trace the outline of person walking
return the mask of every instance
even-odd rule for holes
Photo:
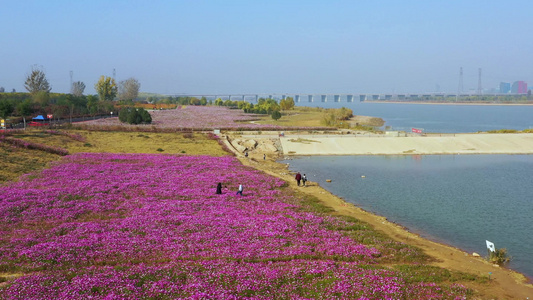
[[[220,182],[217,184],[216,193],[217,194],[222,194],[222,184]]]
[[[266,154],[263,155],[263,159],[265,162],[266,158]]]
[[[306,183],[307,179],[306,174],[303,174],[302,179],[303,186],[306,186]]]
[[[300,186],[301,178],[302,178],[300,173],[298,172],[295,177],[296,181],[297,181],[297,185]]]
[[[241,194],[239,195],[243,196],[242,192],[243,194],[243,186],[244,185],[240,184],[237,192],[236,195]]]

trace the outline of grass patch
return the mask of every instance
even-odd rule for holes
[[[50,162],[60,159],[60,155],[48,153],[46,152],[32,149],[20,148],[16,148],[8,144],[0,143],[0,183],[9,181],[13,181],[20,177],[22,174],[26,174],[46,168]]]
[[[276,121],[272,119],[270,115],[260,116],[259,120],[254,122],[257,124],[267,124],[279,126],[298,127],[324,127],[321,122],[323,115],[323,108],[305,107],[296,107],[289,111],[282,111],[282,118]]]
[[[472,274],[456,271],[452,271],[435,266],[423,265],[397,265],[393,268],[400,272],[405,280],[410,283],[429,282],[441,283],[442,282],[467,282],[488,283],[488,277],[482,276],[477,276]]]
[[[520,132],[518,130],[510,129],[502,129],[498,130],[492,130],[486,132],[488,133],[516,133]]]
[[[307,195],[303,195],[303,198],[301,204],[304,209],[311,212],[316,213],[333,213],[335,210],[330,207],[325,205],[317,198],[313,196]]]

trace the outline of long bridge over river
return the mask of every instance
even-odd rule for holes
[[[510,94],[485,94],[481,95],[473,93],[471,94],[443,93],[401,94],[300,94],[289,93],[285,94],[176,94],[170,96],[177,97],[191,97],[202,98],[204,97],[208,100],[222,99],[223,100],[240,100],[250,102],[257,102],[260,98],[281,100],[290,97],[297,103],[330,102],[346,102],[381,101],[405,101],[409,100],[413,101],[420,100],[449,99],[448,100],[473,96],[505,96]],[[515,95],[519,97],[524,95]]]

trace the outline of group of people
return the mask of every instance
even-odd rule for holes
[[[222,184],[220,181],[217,185],[216,190],[216,194],[222,194]],[[236,194],[237,195],[241,194],[239,195],[243,196],[243,186],[241,183],[238,188],[238,190]]]
[[[295,177],[298,186],[299,186],[302,184],[305,188],[307,180],[306,174],[301,175],[299,172],[298,172]],[[217,185],[216,190],[216,194],[222,194],[222,184],[220,181]],[[243,189],[244,189],[242,184],[239,184],[238,190],[236,194],[237,195],[241,194],[239,195],[243,196]],[[225,188],[227,188],[226,185]]]
[[[247,159],[249,155],[248,156],[248,151],[245,151],[244,155]],[[263,159],[265,162],[266,158],[266,154],[263,154]]]
[[[297,184],[299,187],[301,183],[303,185],[301,186],[306,186],[307,179],[306,174],[301,175],[300,172],[298,172],[295,177],[295,178],[297,182]]]

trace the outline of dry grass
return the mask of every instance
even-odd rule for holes
[[[221,148],[215,140],[208,139],[206,135],[198,133],[157,133],[135,132],[112,132],[90,131],[70,131],[71,133],[81,135],[87,140],[84,142],[77,141],[67,136],[50,134],[40,131],[29,131],[23,134],[14,136],[14,137],[46,145],[59,147],[67,149],[69,153],[86,152],[134,153],[166,153],[170,154],[183,153],[191,155],[205,155],[220,156],[228,154],[221,149]]]
[[[179,133],[168,133],[112,132],[103,132],[81,131],[79,133],[87,138],[86,143],[78,142],[69,144],[67,147],[70,153],[81,152],[100,152],[123,153],[165,153],[169,154],[184,153],[191,155],[203,155],[220,156],[227,155],[216,141],[208,139],[206,135],[198,133],[189,133],[185,134]]]
[[[273,120],[270,115],[261,117],[262,118],[254,123],[261,124],[269,124],[281,126],[318,127],[324,127],[322,120],[324,115],[325,109],[317,107],[296,107],[292,110],[282,112],[282,118],[277,121]],[[377,117],[361,116],[355,115],[352,119],[346,122],[352,127],[356,127],[357,125],[379,127],[383,126],[386,122],[382,119]],[[358,128],[362,130],[364,128]]]
[[[0,143],[0,183],[8,181],[15,181],[20,175],[29,173],[40,170],[46,167],[49,162],[57,160],[61,157],[60,155],[52,154],[43,151],[20,148],[16,148],[10,145]]]
[[[254,123],[261,124],[268,124],[280,126],[286,126],[309,127],[325,127],[321,122],[323,115],[323,109],[319,108],[301,107],[296,107],[292,110],[282,112],[282,118],[276,121],[272,119],[270,115],[264,116],[258,121]]]

